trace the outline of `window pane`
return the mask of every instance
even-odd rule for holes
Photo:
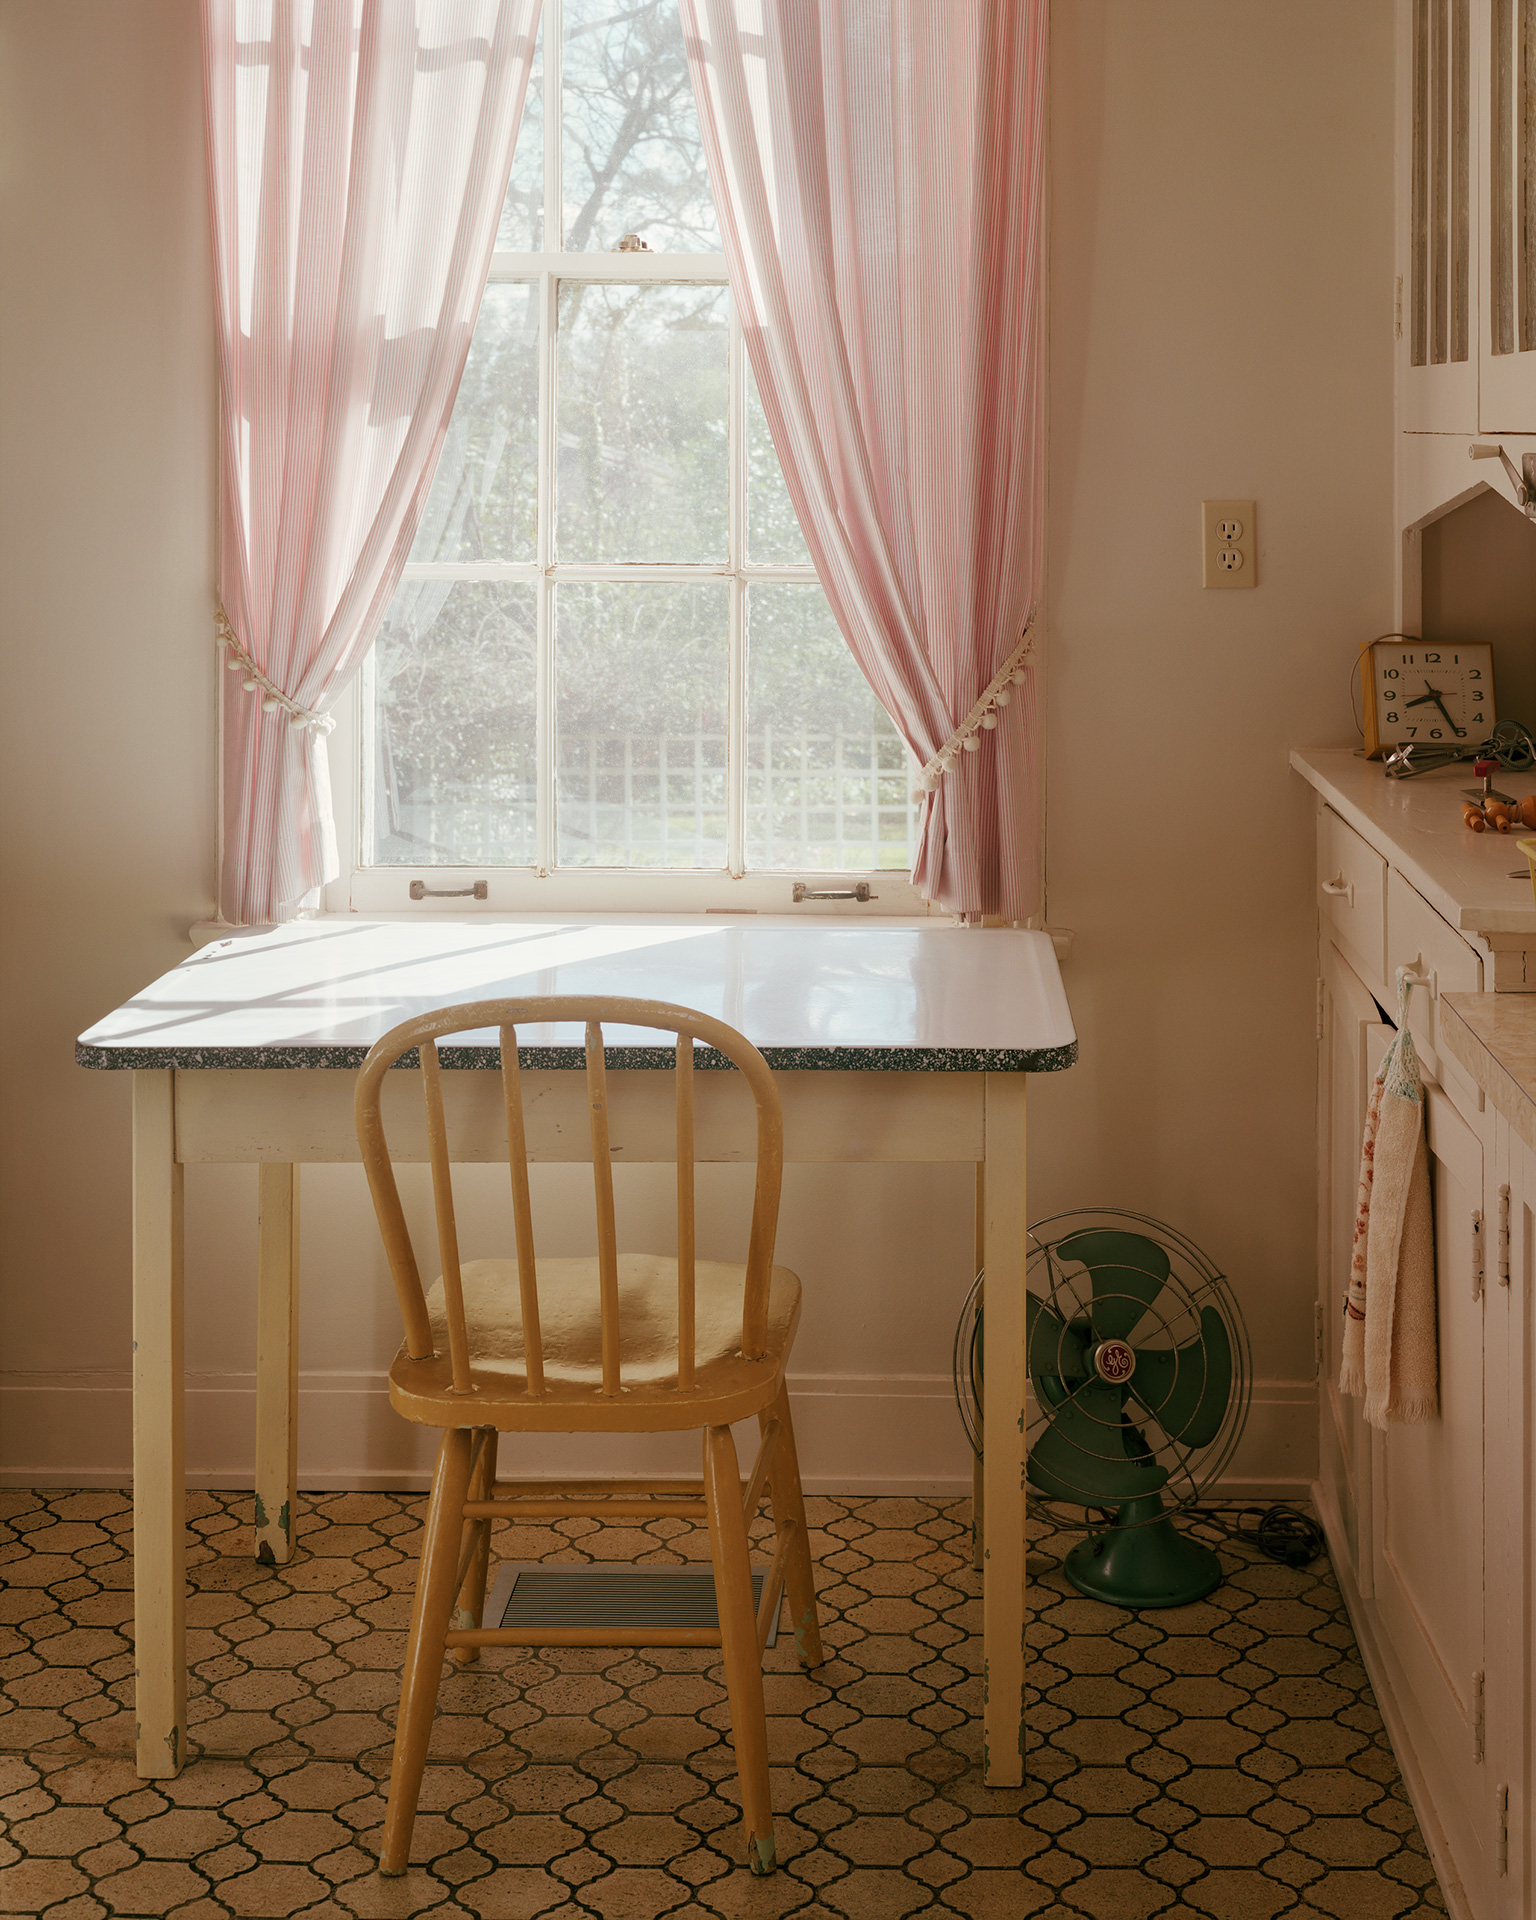
[[[559,298],[556,422],[558,441],[558,553],[561,561],[695,563],[725,561],[728,541],[728,294],[725,286],[628,286],[562,281]]]
[[[726,863],[727,806],[728,588],[724,582],[655,584],[566,582],[556,588],[557,760],[557,859],[563,865],[721,869]]]
[[[868,687],[847,648],[818,585],[753,583],[747,597],[746,861],[749,869],[910,869],[915,809],[909,796],[915,767],[910,753]]]
[[[498,250],[537,251],[543,247],[544,155],[544,119],[542,47],[543,35],[541,18],[535,56],[529,79],[508,188],[495,244]]]
[[[535,657],[536,611],[533,585],[408,579],[398,589],[374,653],[373,860],[381,864],[532,865],[536,854]]]
[[[412,548],[413,562],[533,561],[536,557],[538,382],[538,283],[491,283],[486,289],[467,362],[422,523]]]
[[[751,564],[808,565],[812,562],[775,453],[756,383],[749,366],[747,379],[748,471],[748,559]]]
[[[676,0],[564,0],[562,162],[566,251],[612,250],[627,232],[636,232],[652,251],[720,251],[721,243],[705,165]]]

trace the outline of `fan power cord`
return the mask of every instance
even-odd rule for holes
[[[1309,1566],[1326,1551],[1322,1529],[1307,1515],[1285,1503],[1276,1503],[1266,1508],[1254,1505],[1233,1510],[1203,1506],[1195,1509],[1200,1518],[1218,1527],[1232,1539],[1254,1545],[1270,1559],[1297,1570]],[[1258,1516],[1252,1525],[1244,1524],[1251,1516]]]
[[[983,1316],[980,1300],[985,1271],[978,1273],[967,1294],[957,1322],[952,1359],[953,1387],[957,1410],[972,1452],[980,1460],[983,1451],[980,1418],[981,1339]]]

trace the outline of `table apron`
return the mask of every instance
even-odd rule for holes
[[[782,1071],[775,1075],[784,1109],[786,1161],[805,1163],[921,1163],[982,1161],[986,1155],[985,1076],[981,1073]],[[184,1164],[357,1162],[360,1158],[353,1119],[354,1072],[334,1069],[198,1069],[174,1074],[176,1159]],[[672,1161],[676,1142],[674,1076],[668,1071],[627,1070],[608,1073],[613,1160],[638,1164]],[[586,1162],[591,1156],[584,1077],[578,1072],[537,1070],[522,1073],[529,1156],[534,1161]],[[500,1073],[465,1070],[443,1075],[452,1157],[458,1162],[497,1162],[507,1154]],[[696,1158],[704,1162],[752,1162],[757,1154],[754,1110],[747,1087],[734,1072],[695,1074]],[[419,1072],[399,1069],[385,1079],[384,1118],[395,1160],[425,1163],[428,1152]]]

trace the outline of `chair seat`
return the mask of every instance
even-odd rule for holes
[[[461,1266],[473,1394],[453,1392],[443,1285],[439,1278],[427,1296],[435,1354],[413,1360],[402,1346],[390,1369],[390,1402],[408,1420],[439,1427],[495,1426],[502,1430],[574,1432],[581,1431],[685,1430],[732,1423],[760,1412],[775,1399],[799,1317],[801,1288],[798,1277],[784,1266],[771,1269],[764,1356],[748,1362],[740,1352],[745,1268],[739,1264],[697,1261],[695,1277],[695,1387],[683,1393],[677,1389],[677,1262],[672,1257],[621,1253],[618,1268],[622,1389],[610,1397],[602,1392],[599,1268],[596,1258],[541,1258],[538,1262],[539,1309],[545,1389],[536,1399],[526,1392],[520,1287],[516,1260],[478,1260]]]

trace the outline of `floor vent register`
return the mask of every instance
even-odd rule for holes
[[[486,1628],[590,1627],[594,1629],[717,1628],[719,1623],[712,1568],[708,1565],[695,1566],[505,1563],[499,1566],[482,1616]],[[753,1603],[760,1604],[766,1569],[752,1570]],[[779,1621],[776,1613],[766,1644],[775,1645]]]

